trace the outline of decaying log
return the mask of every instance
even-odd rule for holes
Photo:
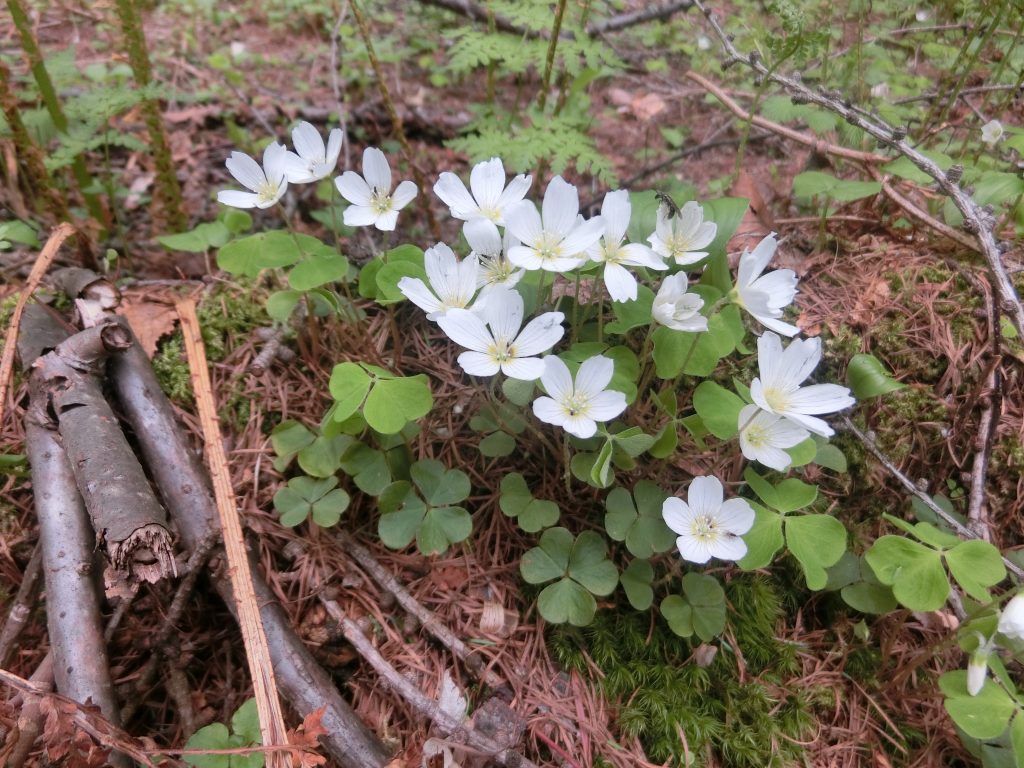
[[[26,417],[26,447],[29,458],[38,520],[48,607],[48,627],[56,685],[62,694],[79,702],[96,704],[105,717],[115,723],[119,722],[107,657],[93,565],[94,536],[67,455],[52,429],[48,428],[48,409],[35,403],[36,398],[47,397],[42,371],[34,366],[36,355],[45,350],[45,342],[27,337],[25,343],[18,346],[24,368],[34,367],[29,381],[33,404]],[[35,315],[22,329],[23,334],[47,324],[40,319],[47,310],[31,304],[26,310],[26,318]],[[111,756],[112,763],[128,766],[127,759]],[[46,335],[50,343],[56,338],[57,331],[52,328]],[[45,419],[42,423],[35,417],[40,414]]]
[[[218,514],[206,475],[175,416],[171,404],[161,390],[148,360],[138,344],[134,342],[129,349],[109,359],[110,377],[126,418],[137,435],[141,451],[157,486],[176,524],[184,546],[191,550],[217,529]],[[328,731],[320,740],[333,759],[344,768],[380,768],[388,761],[388,753],[342,698],[331,680],[292,629],[285,613],[256,567],[252,567],[253,583],[280,691],[301,716],[324,707],[321,723]],[[234,606],[229,580],[215,577],[216,588],[230,609]]]
[[[38,358],[33,365],[32,417],[38,425],[57,428],[99,541],[105,548],[117,575],[126,574],[130,579],[153,582],[175,573],[173,549],[164,511],[157,500],[143,471],[103,394],[99,375],[107,354],[124,350],[131,344],[131,336],[117,323],[107,323],[78,333],[63,341],[51,352]]]

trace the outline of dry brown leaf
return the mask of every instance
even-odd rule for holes
[[[760,191],[760,183],[750,174],[742,169],[730,191],[731,196],[749,199],[749,206],[734,234],[727,245],[727,253],[739,254],[743,249],[752,250],[758,242],[770,232],[776,230],[774,221]]]
[[[160,339],[174,330],[176,319],[176,313],[173,307],[166,304],[154,302],[140,302],[125,300],[119,309],[119,313],[126,318],[144,351],[149,359],[153,357]]]
[[[630,105],[630,110],[640,121],[644,122],[649,121],[655,117],[666,109],[666,105],[663,99],[656,94],[652,93],[633,99]]]
[[[877,319],[880,309],[888,304],[891,291],[888,281],[880,276],[876,276],[868,287],[861,292],[855,305],[849,316],[850,323],[855,326],[866,327],[870,325]]]

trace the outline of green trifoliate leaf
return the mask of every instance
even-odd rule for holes
[[[640,611],[645,611],[652,605],[654,596],[652,585],[654,574],[653,568],[647,560],[639,559],[633,559],[620,576],[620,580],[628,600],[633,608]]]
[[[281,323],[287,322],[295,308],[302,299],[303,294],[299,291],[289,290],[283,290],[275,292],[268,297],[265,307],[268,315],[271,319]]]
[[[516,518],[519,525],[524,531],[535,532],[555,524],[560,515],[558,506],[553,502],[534,498],[529,490],[523,477],[517,473],[511,473],[502,479],[499,505],[505,515]]]
[[[726,613],[725,594],[719,582],[712,576],[691,572],[684,575],[682,583],[684,596],[692,608],[691,619],[694,631],[705,642],[712,640],[725,630]]]
[[[739,429],[739,414],[745,404],[738,396],[714,382],[704,380],[694,391],[693,400],[694,408],[709,432],[720,439],[727,440],[737,436]]]
[[[198,730],[189,738],[186,744],[186,749],[205,750],[219,750],[230,749],[236,746],[231,738],[227,727],[220,723],[213,723]],[[231,756],[224,754],[212,754],[208,755],[186,755],[182,758],[187,764],[203,768],[231,768]]]
[[[565,528],[557,527],[549,529],[542,534],[538,545],[525,553],[521,561],[520,570],[525,582],[533,584],[539,584],[565,575],[568,567],[569,559],[574,541],[572,534]]]
[[[357,411],[362,405],[374,381],[358,363],[346,362],[336,365],[333,369],[329,383],[329,389],[336,402],[333,408],[335,421],[344,421]]]
[[[817,486],[809,484],[795,478],[788,478],[782,481],[777,485],[773,485],[748,466],[744,472],[744,478],[750,487],[767,506],[784,514],[801,509],[813,503],[817,496]]]
[[[753,570],[764,567],[771,563],[775,556],[785,543],[782,528],[782,516],[771,510],[766,509],[757,503],[747,500],[755,513],[755,522],[750,531],[742,537],[747,546],[747,553],[737,564],[745,570]]]
[[[460,542],[467,538],[472,531],[472,519],[467,510],[458,506],[448,506],[444,507],[429,508],[417,533],[417,546],[424,555],[443,554],[451,544]]]
[[[979,540],[961,542],[944,553],[946,564],[954,578],[967,594],[979,601],[986,602],[991,600],[988,588],[1001,582],[1006,576],[1006,569],[998,549],[990,543]]]
[[[655,295],[653,291],[644,285],[639,285],[637,299],[632,301],[624,302],[612,302],[612,309],[617,319],[604,327],[607,333],[624,334],[636,327],[649,327],[652,322],[652,308]]]
[[[219,248],[229,241],[232,233],[224,223],[219,221],[201,223],[190,231],[176,234],[161,236],[157,238],[159,243],[169,249],[187,252],[204,253],[213,248]]]
[[[534,381],[525,381],[517,379],[506,378],[502,383],[502,390],[506,398],[512,403],[517,406],[524,407],[530,404],[534,398],[534,394],[536,386]]]
[[[956,724],[968,735],[977,739],[993,739],[1001,735],[1006,729],[1012,716],[1017,712],[1018,706],[1010,697],[1003,688],[997,685],[985,685],[974,697],[968,693],[966,684],[967,674],[965,670],[955,670],[943,674],[939,680],[939,685],[946,697],[944,704],[947,711]]]
[[[332,437],[321,436],[315,438],[313,442],[298,452],[298,464],[306,474],[316,477],[326,478],[334,475],[340,466],[342,456],[354,441],[352,437],[345,435],[339,435]]]
[[[648,480],[642,480],[635,487],[632,495],[625,489],[620,487],[612,490],[606,501],[605,526],[608,534],[613,540],[625,542],[630,553],[639,558],[648,558],[653,554],[668,551],[674,544],[675,536],[662,519],[662,505],[667,496],[658,486]]]
[[[299,451],[311,444],[316,438],[316,434],[300,423],[293,420],[285,420],[278,425],[271,431],[271,444],[277,456],[274,462],[274,467],[279,473],[283,471]]]
[[[847,533],[845,527],[837,519],[827,515],[805,515],[785,518],[785,533],[788,548],[804,569],[808,587],[813,590],[822,590],[828,581],[825,569],[838,562],[846,548]]]
[[[428,507],[414,494],[408,494],[404,500],[403,506],[396,511],[382,514],[378,523],[378,534],[383,544],[393,549],[401,549],[406,547],[415,539],[418,532],[428,511]]]
[[[478,449],[483,456],[491,458],[509,456],[515,449],[516,443],[514,438],[506,432],[501,431],[497,431],[488,435],[479,442]]]
[[[401,431],[407,423],[423,416],[429,412],[433,405],[433,400],[426,375],[421,374],[411,377],[384,379],[378,379],[367,396],[363,408],[363,415],[371,429],[386,434],[392,434]]]
[[[670,628],[676,635],[686,638],[691,637],[694,633],[692,617],[693,613],[692,606],[682,597],[678,595],[670,595],[662,600],[659,611],[668,623]]]
[[[381,451],[372,448],[356,440],[345,452],[340,459],[339,465],[343,472],[351,476],[359,489],[370,496],[378,496],[392,481],[392,474],[385,456]]]
[[[276,268],[292,265],[300,260],[304,253],[316,252],[322,245],[318,239],[305,235],[294,235],[281,231],[271,231],[248,236],[228,243],[221,248],[217,256],[218,266],[231,274],[252,277],[256,277],[263,269]]]
[[[600,596],[610,595],[618,583],[618,572],[614,564],[607,559],[607,546],[603,537],[593,531],[584,531],[576,540],[572,548],[568,565],[568,575],[593,594]]]
[[[816,447],[816,452],[813,459],[813,463],[839,473],[846,473],[848,470],[848,464],[845,454],[837,447],[828,443],[827,439],[816,435],[812,436]]]
[[[376,295],[377,303],[383,305],[392,304],[407,300],[397,285],[405,277],[420,279],[425,284],[429,284],[424,266],[406,262],[385,263],[377,272],[376,277],[377,290]]]
[[[538,597],[538,610],[545,619],[552,623],[567,623],[577,626],[587,626],[593,619],[597,607],[595,597],[583,587],[569,578],[564,578],[544,588]]]
[[[445,506],[461,502],[469,496],[471,489],[471,485],[468,476],[460,470],[448,469],[439,461],[427,459],[418,461],[411,467],[411,476],[413,481],[419,489],[427,503],[433,506]]]
[[[344,280],[347,276],[349,271],[349,264],[347,259],[334,251],[330,250],[310,255],[291,269],[288,276],[288,281],[291,288],[301,291],[307,291],[325,284]]]
[[[893,594],[902,605],[916,611],[928,611],[937,610],[943,606],[949,594],[950,588],[940,553],[934,549],[900,536],[887,535],[877,539],[864,557],[880,581],[893,587]]]

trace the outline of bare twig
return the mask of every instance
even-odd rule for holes
[[[988,520],[986,497],[987,476],[992,444],[998,424],[1002,401],[1001,378],[999,367],[1000,357],[995,357],[990,364],[990,370],[985,379],[985,390],[982,395],[983,407],[975,440],[975,452],[971,472],[971,484],[968,500],[968,525],[984,540],[991,541],[991,532]]]
[[[357,624],[346,615],[337,602],[326,598],[321,593],[321,601],[328,613],[339,625],[345,638],[374,669],[381,678],[422,716],[431,720],[443,731],[457,738],[463,738],[469,748],[490,757],[498,764],[515,768],[539,768],[515,750],[503,748],[475,729],[469,721],[461,721],[420,691],[382,656],[363,633]]]
[[[927,226],[961,245],[975,252],[979,251],[978,241],[956,230],[935,218],[896,190],[893,184],[875,169],[871,169],[871,175],[880,182],[884,194],[898,205],[907,213]]]
[[[7,619],[0,634],[0,667],[4,667],[17,639],[26,625],[39,593],[41,582],[42,546],[37,544],[25,569],[17,592],[11,604]]]
[[[75,232],[71,224],[63,223],[55,228],[37,258],[22,290],[10,319],[6,334],[4,347],[0,361],[0,422],[2,424],[6,409],[7,394],[12,373],[16,346],[21,318],[29,299],[38,286],[57,254],[64,241]]]
[[[343,530],[338,530],[338,537],[346,551],[381,587],[394,596],[403,609],[414,616],[423,628],[450,650],[477,678],[492,688],[498,689],[506,685],[505,681],[496,673],[485,666],[481,657],[473,654],[470,648],[430,611],[422,606],[402,585],[399,581],[378,562],[371,552],[354,539],[350,534]]]
[[[782,86],[791,94],[798,95],[801,101],[818,105],[842,117],[848,122],[905,157],[935,181],[940,191],[947,195],[964,218],[963,228],[977,239],[982,254],[988,264],[1001,309],[1009,316],[1019,335],[1024,337],[1024,309],[1003,263],[1000,249],[994,234],[995,218],[990,212],[975,202],[959,184],[958,179],[945,173],[936,163],[909,143],[902,128],[896,129],[877,118],[868,116],[839,95],[810,89],[796,78],[779,74],[767,68],[757,55],[744,56],[740,54],[713,14],[709,11],[701,0],[694,0],[695,5],[702,11],[722,44],[730,63],[742,63],[760,75]]]
[[[206,447],[228,563],[230,576],[256,700],[263,745],[267,747],[287,744],[287,732],[282,715],[272,663],[255,593],[243,536],[218,423],[204,346],[194,302],[189,299],[176,304],[181,323],[182,331]],[[269,768],[285,768],[291,764],[286,754],[271,752],[266,755]]]
[[[633,12],[620,14],[601,21],[590,24],[587,28],[588,35],[597,35],[620,30],[652,21],[659,21],[667,19],[679,11],[688,10],[694,5],[693,0],[672,0],[661,5],[656,5]]]
[[[930,510],[940,518],[958,534],[966,539],[974,539],[979,538],[978,534],[970,528],[964,525],[937,504],[929,495],[918,488],[916,484],[901,471],[877,446],[874,440],[857,428],[848,417],[843,415],[842,419],[846,428],[859,439],[862,443],[897,481],[903,486],[906,491],[916,497]],[[1004,557],[1003,561],[1008,571],[1020,580],[1024,580],[1024,570],[1013,562]]]

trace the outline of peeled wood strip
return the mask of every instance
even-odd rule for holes
[[[219,513],[232,588],[255,695],[264,747],[287,745],[287,733],[280,707],[272,663],[256,597],[218,423],[204,348],[194,302],[186,300],[175,305],[180,317],[187,356],[207,453],[217,507]],[[276,752],[267,752],[266,761],[269,768],[277,768],[291,765],[288,755]]]
[[[185,547],[193,551],[217,526],[218,515],[205,473],[165,394],[161,391],[151,364],[136,342],[124,353],[110,359],[110,377],[126,419],[138,437],[140,450],[159,490],[171,513]],[[285,613],[255,567],[252,576],[277,681],[283,694],[302,717],[323,708],[321,723],[328,731],[320,740],[336,764],[343,768],[381,768],[388,760],[388,753],[342,698],[328,674],[321,668],[291,627]],[[215,585],[228,607],[235,612],[235,603],[228,580],[216,577]]]

